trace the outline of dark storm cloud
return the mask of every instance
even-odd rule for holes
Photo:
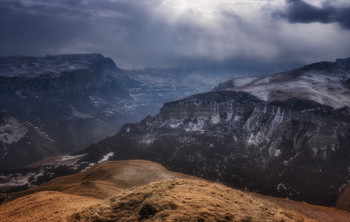
[[[286,18],[289,22],[296,23],[311,23],[313,22],[328,23],[338,22],[344,29],[350,29],[350,6],[346,7],[335,7],[328,4],[330,3],[324,3],[322,7],[317,7],[307,3],[302,0],[287,0],[288,4],[287,9],[282,12],[277,12],[275,15],[279,17]]]
[[[332,26],[330,30],[310,24],[309,27],[299,27],[295,29],[293,24],[271,16],[277,9],[281,11],[286,6],[283,0],[252,0],[248,1],[206,0],[195,1],[181,0],[59,0],[52,1],[44,0],[0,0],[0,56],[15,55],[35,55],[39,56],[50,54],[97,52],[112,58],[122,67],[147,67],[192,66],[209,67],[228,66],[241,67],[294,62],[306,62],[331,59],[338,57],[345,57],[350,49],[350,44],[347,37],[346,30],[339,30]],[[287,4],[288,8],[280,16],[287,16],[287,12],[291,11],[291,6]],[[340,44],[341,48],[329,43],[329,39]],[[339,12],[340,8],[335,8],[338,16],[336,21],[340,21]],[[316,37],[310,39],[310,33],[317,33]],[[305,21],[310,23],[313,18]],[[344,24],[347,19],[343,16]]]
[[[0,6],[0,25],[1,29],[0,40],[2,54],[8,53],[10,54],[14,54],[27,51],[36,54],[49,49],[53,49],[58,46],[66,44],[69,41],[87,28],[87,24],[79,22],[79,24],[76,23],[67,18],[61,17],[59,18],[49,15],[59,13],[58,11],[54,11],[53,8],[45,7],[32,7],[26,8],[19,2],[11,2],[11,4]],[[37,13],[41,11],[45,13]]]
[[[0,52],[1,56],[22,54],[35,55],[80,52],[100,52],[112,57],[121,58],[127,62],[133,60],[140,65],[144,65],[153,63],[153,57],[161,63],[165,63],[164,59],[171,59],[171,47],[175,44],[172,31],[168,27],[161,19],[150,14],[149,9],[160,3],[156,1],[84,1],[80,0],[72,1],[56,1],[32,0],[28,1],[20,0],[0,0]]]

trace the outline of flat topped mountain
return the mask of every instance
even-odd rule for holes
[[[340,108],[346,106],[350,107],[350,57],[346,59],[338,59],[335,63],[329,62],[320,62],[305,66],[299,69],[260,77],[238,78],[225,82],[216,87],[213,91],[241,91],[249,93],[264,101],[270,102],[275,101],[285,101],[294,98],[298,98],[313,101],[322,105],[326,105],[335,108]]]
[[[65,177],[58,178],[26,192],[16,193],[20,197],[4,204],[0,205],[0,218],[4,218],[8,221],[37,221],[41,220],[50,221],[172,221],[282,221],[346,221],[350,214],[349,212],[276,198],[270,198],[255,194],[240,191],[218,184],[166,170],[163,166],[153,162],[140,160],[129,160],[127,161],[119,161],[105,162],[81,173]]]
[[[126,106],[126,104],[136,105],[128,90],[127,85],[138,84],[125,74],[123,70],[119,69],[112,60],[99,54],[76,54],[72,55],[65,55],[38,57],[0,57],[0,169],[4,169],[16,167],[21,167],[48,156],[56,155],[77,150],[114,132],[126,121],[133,118],[134,106]]]
[[[93,65],[106,58],[100,54],[92,53],[94,54],[75,54],[59,55],[40,57],[20,56],[4,57],[0,57],[0,76],[13,77],[20,77],[35,78],[40,76],[53,77],[59,77],[61,73],[66,72],[70,72],[74,70],[81,69],[91,69],[92,64]]]

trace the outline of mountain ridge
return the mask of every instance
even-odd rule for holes
[[[231,186],[251,189],[262,193],[315,203],[327,205],[335,205],[337,199],[342,192],[350,177],[348,161],[350,157],[350,106],[333,107],[313,99],[291,96],[281,100],[266,101],[249,92],[240,91],[239,87],[232,90],[218,89],[206,93],[189,96],[173,102],[165,103],[156,117],[149,116],[137,124],[126,124],[116,135],[92,145],[76,154],[87,154],[77,163],[90,162],[95,162],[102,157],[101,153],[113,152],[115,156],[110,159],[118,159],[141,158],[159,162],[170,169],[208,179],[220,181]],[[297,77],[309,75],[311,69],[313,76],[321,75],[323,81],[318,81],[317,88],[327,87],[330,82],[334,81],[343,90],[347,90],[341,81],[345,80],[350,74],[348,69],[333,63],[319,63],[306,67],[307,73],[302,72],[303,68],[262,77],[252,80],[268,86],[286,81],[302,81]],[[337,70],[336,80],[327,77],[335,76],[333,65]],[[239,82],[244,85],[251,83],[246,80]],[[264,83],[265,79],[272,80]],[[303,81],[307,83],[306,77]]]
[[[203,84],[190,84],[186,81],[187,75],[176,77],[177,70],[164,71],[155,69],[151,70],[124,70],[119,68],[112,59],[97,53],[90,54],[79,54],[51,55],[43,57],[23,56],[0,57],[0,169],[23,167],[46,157],[65,154],[79,150],[90,144],[116,132],[124,123],[138,121],[150,114],[154,114],[164,102],[182,97],[199,91]],[[194,74],[193,78],[198,79],[198,75]]]
[[[274,101],[281,101],[290,99],[294,97],[307,99],[322,104],[330,106],[336,109],[345,106],[350,107],[350,91],[347,85],[350,80],[350,74],[349,69],[350,57],[346,59],[337,59],[336,62],[320,62],[307,65],[301,68],[285,72],[277,73],[260,77],[237,78],[225,82],[214,88],[213,91],[244,91],[256,96],[262,100],[271,102]]]
[[[138,123],[126,124],[116,134],[89,146],[83,150],[69,154],[75,160],[71,165],[65,166],[49,163],[30,169],[43,174],[42,178],[46,178],[50,175],[64,175],[64,173],[74,173],[90,167],[104,160],[145,159],[158,162],[172,170],[223,183],[236,188],[245,188],[264,194],[282,197],[287,197],[291,199],[329,206],[334,206],[342,192],[347,185],[350,177],[349,165],[350,153],[350,107],[335,108],[309,99],[292,97],[286,100],[265,101],[249,93],[236,90],[216,90],[187,97],[182,99],[164,104],[158,115],[147,117]],[[286,72],[288,82],[303,74],[298,71]],[[272,82],[280,82],[279,75],[273,74]],[[327,87],[328,82],[319,81],[318,87]],[[348,76],[348,70],[344,69],[340,76]],[[333,74],[320,71],[320,75],[334,76]],[[250,84],[246,81],[239,81],[240,85]],[[344,84],[341,89],[346,91]],[[314,70],[313,76],[317,76]]]

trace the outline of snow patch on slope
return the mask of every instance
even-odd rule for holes
[[[154,135],[148,134],[147,134],[144,136],[143,137],[140,142],[147,145],[150,145],[155,139]]]
[[[15,118],[12,117],[8,119],[4,125],[0,125],[0,141],[1,141],[5,144],[11,144],[16,143],[26,135],[28,131],[26,127],[18,122]]]
[[[337,109],[346,106],[350,107],[350,90],[344,86],[345,80],[350,79],[350,72],[342,70],[334,71],[334,73],[328,73],[323,71],[307,70],[298,70],[298,74],[295,74],[296,71],[287,72],[269,75],[268,76],[252,78],[241,78],[232,80],[232,86],[224,85],[215,89],[218,91],[243,91],[253,95],[264,101],[270,102],[273,101],[282,101],[294,98],[299,98],[313,101],[322,105],[326,105]]]
[[[104,155],[102,159],[98,161],[98,163],[105,162],[103,161],[108,161],[113,155],[114,157],[114,152],[109,152],[111,153],[106,153],[108,154]]]
[[[201,116],[195,119],[195,120],[190,122],[186,125],[185,126],[184,128],[186,132],[190,132],[195,131],[203,132],[206,130],[204,130],[206,122],[208,119],[207,117],[203,117]]]
[[[114,152],[110,152],[108,153],[102,157],[103,158],[98,161],[96,162],[98,163],[89,163],[89,165],[80,171],[82,172],[87,170],[93,167],[97,164],[101,163],[102,162],[108,161],[113,155],[114,157]],[[82,164],[86,163],[88,162],[82,162]]]
[[[240,78],[234,79],[233,78],[232,83],[234,87],[238,87],[249,84],[250,83],[254,80],[255,80],[259,77],[249,77],[245,78]]]
[[[26,173],[27,174],[16,173],[7,175],[1,174],[0,177],[0,189],[3,189],[7,187],[23,186],[27,184],[29,188],[35,186],[32,184],[35,184],[39,178],[40,177],[44,175],[44,171],[42,170],[38,173],[34,172]]]
[[[220,122],[220,117],[219,113],[214,114],[211,118],[211,122],[212,124],[216,124]]]

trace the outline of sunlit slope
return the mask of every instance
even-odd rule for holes
[[[9,196],[13,198],[41,191],[58,191],[66,193],[103,199],[123,189],[126,189],[131,187],[144,185],[156,181],[164,179],[181,178],[195,178],[187,175],[169,171],[161,165],[150,161],[140,160],[124,160],[122,161],[112,161],[104,162],[87,170],[77,174],[57,178],[52,180],[37,187],[25,191],[9,194]]]
[[[143,186],[133,188],[125,191],[112,198],[109,199],[102,203],[76,214],[71,217],[71,221],[85,221],[89,220],[94,221],[314,221],[296,212],[282,209],[277,205],[270,202],[243,192],[232,189],[215,183],[211,183],[203,181],[187,179],[171,179],[156,182]]]
[[[12,221],[16,222],[35,221],[66,221],[67,216],[72,214],[85,208],[101,202],[101,200],[99,199],[89,197],[85,197],[74,195],[65,194],[60,192],[54,191],[44,191],[32,194],[19,198],[7,203],[0,206],[0,221],[4,221],[8,222]]]

